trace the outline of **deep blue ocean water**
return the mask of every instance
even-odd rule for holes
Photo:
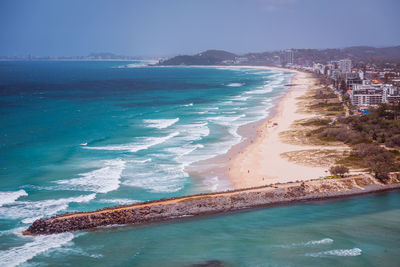
[[[74,266],[78,264],[85,266],[185,266],[212,260],[231,266],[286,266],[319,265],[378,266],[381,262],[391,267],[399,258],[399,194],[395,193],[337,202],[259,210],[240,214],[175,223],[102,230],[88,233],[64,234],[46,237],[22,237],[20,232],[36,219],[67,211],[91,210],[103,207],[201,192],[229,189],[230,183],[220,177],[192,178],[185,169],[193,163],[222,154],[242,139],[236,132],[239,126],[265,118],[278,98],[283,95],[292,74],[275,71],[251,69],[169,67],[142,67],[143,62],[88,62],[34,61],[30,62],[0,62],[0,266]]]

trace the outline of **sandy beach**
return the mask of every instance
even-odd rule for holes
[[[313,179],[327,175],[325,167],[306,166],[291,162],[282,156],[283,153],[313,149],[319,149],[315,146],[299,145],[286,143],[281,139],[280,134],[291,129],[292,124],[296,121],[313,117],[315,114],[306,113],[299,111],[299,105],[301,100],[297,99],[302,96],[314,86],[314,81],[308,73],[296,72],[295,76],[292,81],[293,85],[278,104],[275,115],[270,119],[261,123],[256,129],[248,129],[247,131],[256,130],[256,136],[254,140],[249,140],[250,144],[239,151],[233,151],[228,152],[229,161],[227,171],[229,179],[232,181],[234,188],[245,188],[259,186],[274,183]],[[245,134],[246,137],[252,134]]]
[[[312,118],[320,115],[308,112],[304,112],[299,109],[304,104],[300,98],[315,87],[315,80],[311,74],[289,69],[263,66],[211,66],[221,68],[244,68],[274,70],[295,73],[291,85],[286,93],[279,101],[273,111],[271,116],[259,121],[241,126],[238,130],[238,134],[242,136],[242,141],[231,148],[227,153],[210,159],[197,162],[184,169],[195,179],[206,180],[218,177],[219,181],[212,191],[220,191],[229,188],[238,189],[256,187],[276,183],[281,183],[302,180],[308,180],[326,176],[328,167],[320,164],[302,164],[300,159],[294,162],[281,154],[304,152],[326,150],[334,151],[339,147],[320,146],[298,142],[287,142],[281,137],[282,133],[294,130],[295,122]]]

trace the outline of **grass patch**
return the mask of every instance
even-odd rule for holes
[[[301,123],[302,126],[326,126],[330,124],[332,120],[328,119],[316,118],[318,119],[312,119],[308,121]]]
[[[363,164],[364,163],[363,158],[354,155],[350,155],[345,157],[344,158],[337,161],[336,164],[340,164],[344,165],[348,167],[358,168],[362,168],[364,167]]]

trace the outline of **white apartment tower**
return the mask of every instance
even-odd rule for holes
[[[286,63],[290,64],[294,64],[294,51],[292,50],[286,50],[284,54],[284,58]]]
[[[352,63],[350,59],[343,59],[338,61],[339,69],[342,73],[351,73]]]

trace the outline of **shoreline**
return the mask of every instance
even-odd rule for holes
[[[279,106],[283,100],[292,89],[293,80],[295,76],[293,76],[288,84],[284,85],[284,87],[289,86],[289,89],[285,89],[283,94],[276,97],[276,101],[269,111],[268,115],[262,119],[239,126],[236,133],[242,138],[238,143],[229,148],[227,152],[207,159],[194,162],[185,167],[185,171],[194,179],[205,180],[209,180],[218,177],[218,187],[211,191],[222,190],[237,189],[249,187],[260,186],[260,184],[254,185],[250,185],[245,187],[241,186],[235,186],[234,182],[230,177],[229,172],[232,159],[244,151],[247,147],[251,145],[256,138],[258,138],[258,128],[265,124],[269,120],[273,119],[278,112]],[[161,67],[184,67],[207,68],[235,68],[239,69],[242,68],[278,71],[286,73],[292,73],[296,76],[300,71],[284,68],[265,66],[230,65],[216,65],[204,66],[193,65],[189,66],[158,66]]]
[[[326,168],[322,167],[317,167],[294,163],[280,156],[285,153],[310,149],[318,149],[318,146],[300,145],[294,145],[282,141],[280,135],[284,132],[292,130],[292,125],[295,121],[313,117],[317,114],[309,114],[298,111],[299,100],[298,98],[304,96],[314,85],[313,78],[309,77],[310,74],[296,71],[291,83],[291,87],[279,101],[275,107],[273,114],[259,123],[253,134],[257,137],[253,140],[238,153],[232,151],[228,152],[229,161],[227,173],[235,188],[244,188],[265,185],[278,182],[287,182],[299,180],[309,180],[326,176]],[[247,132],[242,137],[247,138],[252,135]]]
[[[282,183],[259,187],[206,194],[202,194],[158,200],[122,206],[109,207],[90,212],[79,212],[59,214],[50,218],[36,220],[28,229],[23,232],[24,235],[45,235],[94,229],[105,226],[122,225],[141,225],[156,222],[170,221],[189,217],[193,218],[206,215],[226,214],[232,212],[239,212],[254,209],[296,204],[314,201],[322,201],[346,198],[356,196],[400,189],[400,175],[395,173],[385,185],[371,176],[361,175],[343,178],[334,178],[321,180],[317,179],[305,181]]]

